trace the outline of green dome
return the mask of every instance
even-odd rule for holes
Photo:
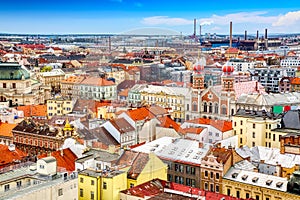
[[[29,72],[25,69],[21,68],[23,67],[17,63],[1,63],[0,61],[0,80],[16,80],[29,79],[30,77],[30,76]]]

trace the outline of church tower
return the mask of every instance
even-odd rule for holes
[[[234,97],[234,78],[233,74],[234,70],[234,67],[226,64],[222,67],[222,70],[223,72],[221,80],[222,84],[222,94],[223,96],[227,96]]]

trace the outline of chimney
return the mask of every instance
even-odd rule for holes
[[[259,31],[257,30],[256,38],[258,41],[259,37]]]
[[[230,21],[230,42],[229,46],[231,49],[232,45],[232,21]]]
[[[247,40],[247,30],[245,30],[244,40]]]
[[[199,148],[203,148],[203,146],[204,146],[202,142],[199,142]]]

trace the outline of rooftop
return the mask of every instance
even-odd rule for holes
[[[287,184],[288,182],[286,178],[278,177],[279,176],[268,175],[256,172],[238,169],[231,167],[228,172],[227,172],[223,178],[229,180],[238,182],[246,184],[253,185],[266,188],[280,191],[285,192],[287,191]]]

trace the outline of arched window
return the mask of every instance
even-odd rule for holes
[[[213,107],[211,101],[209,104],[209,113],[210,113],[214,112],[212,111]]]
[[[205,101],[203,107],[203,112],[207,112],[207,103]]]
[[[197,103],[195,102],[193,102],[192,109],[194,111],[198,111],[197,107]]]
[[[215,103],[214,108],[215,113],[218,114],[219,111],[218,107],[218,103]]]
[[[225,105],[222,105],[221,112],[222,115],[226,115],[227,113],[227,109]]]

